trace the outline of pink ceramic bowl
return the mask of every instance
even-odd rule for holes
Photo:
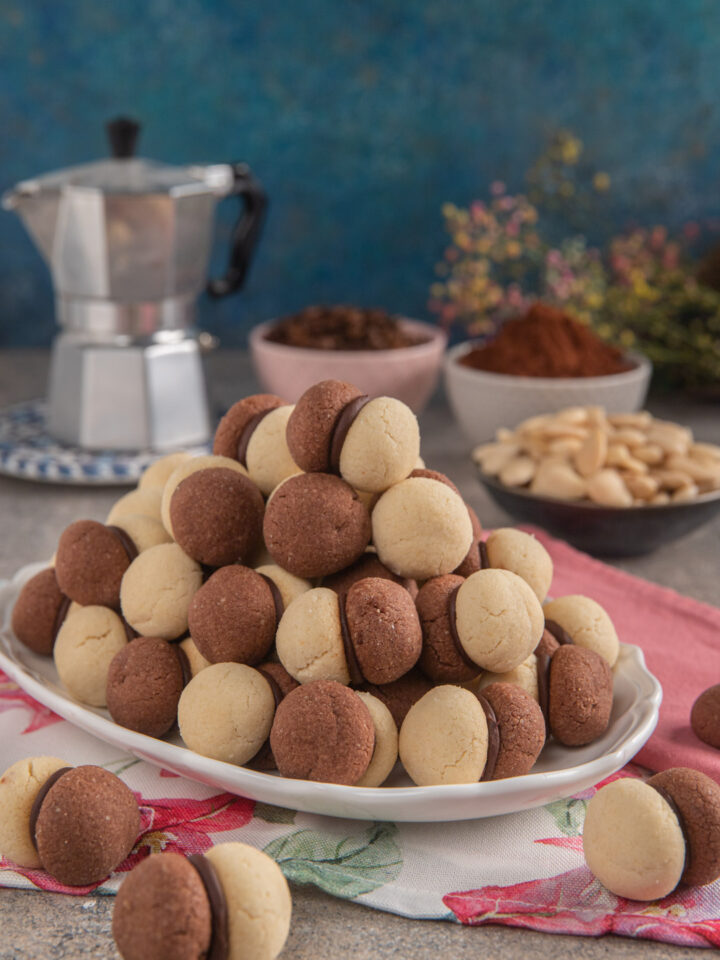
[[[394,349],[346,351],[298,348],[267,341],[265,335],[273,322],[258,325],[250,333],[250,349],[256,373],[265,389],[295,403],[312,384],[325,379],[337,379],[352,383],[371,397],[390,396],[400,399],[417,413],[425,407],[437,384],[447,339],[445,333],[433,325],[405,319],[400,322],[411,333],[428,337],[427,341],[413,346]]]

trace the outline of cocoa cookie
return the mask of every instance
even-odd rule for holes
[[[166,960],[170,955],[177,960],[197,960],[208,955],[212,934],[212,914],[209,899],[199,873],[184,856],[173,852],[164,852],[149,857],[139,862],[125,878],[116,897],[113,911],[112,928],[113,937],[123,960]]]
[[[467,555],[473,540],[472,526],[466,506],[460,496],[444,482],[424,477],[414,477],[397,483],[382,494],[372,512],[372,535],[379,559],[397,575],[418,580],[423,580],[449,573],[459,565]]]
[[[361,689],[371,694],[387,706],[399,731],[399,729],[410,708],[432,688],[432,684],[418,668],[414,668],[397,680],[384,685],[366,684]]]
[[[432,689],[409,710],[399,732],[399,756],[406,771],[416,785],[452,784],[477,782],[482,778],[488,756],[488,726],[485,713],[477,696],[464,688],[452,685],[440,685]]]
[[[697,698],[693,705],[690,718],[692,728],[697,737],[706,744],[720,750],[720,684],[716,684],[705,691]]]
[[[354,691],[334,681],[316,681],[301,686],[288,694],[278,706],[270,737],[270,742],[280,773],[286,777],[349,785],[356,784],[368,770],[372,757],[375,738],[373,721],[367,706]]]
[[[373,577],[391,580],[403,586],[414,599],[417,595],[418,589],[416,581],[396,575],[380,561],[374,552],[366,552],[354,563],[337,573],[323,578],[322,586],[332,589],[340,595],[346,595],[352,585],[362,579]]]
[[[189,606],[188,621],[191,635],[200,653],[211,663],[232,662],[255,664],[263,660],[273,644],[279,619],[282,615],[282,601],[278,591],[272,589],[273,583],[248,567],[233,565],[216,570],[194,596]]]
[[[211,758],[241,765],[245,764],[255,756],[268,738],[275,713],[275,696],[267,676],[247,665],[229,662],[212,664],[194,676],[183,690],[178,706],[178,721],[182,738],[188,748],[195,752]]]
[[[250,478],[266,496],[287,477],[301,471],[288,450],[285,428],[294,408],[275,395],[261,394],[246,398],[233,405],[220,422],[215,437],[213,453],[236,459],[246,467]]]
[[[59,882],[72,886],[89,885],[103,880],[129,855],[136,841],[140,827],[140,815],[136,799],[126,785],[108,770],[94,766],[81,766],[64,772],[52,785],[42,800],[35,824],[35,837],[39,858],[44,868]]]
[[[258,665],[257,670],[269,681],[274,694],[276,707],[282,699],[299,686],[298,682],[287,672],[280,662],[267,661]],[[261,770],[274,770],[278,768],[268,739],[248,764],[254,769]]]
[[[41,571],[25,583],[13,607],[11,624],[13,632],[17,639],[34,652],[43,656],[51,656],[58,631],[70,605],[70,600],[61,591],[58,585],[55,569],[50,568]]]
[[[612,673],[605,659],[593,651],[573,644],[559,647],[550,660],[547,707],[549,727],[555,739],[567,746],[581,746],[592,742],[604,733],[608,726],[613,700],[613,686]]]
[[[422,642],[420,625],[414,605],[407,591],[396,583],[378,578],[367,578],[354,584],[344,599],[328,588],[316,588],[298,597],[285,611],[277,631],[276,647],[279,658],[290,674],[302,683],[318,680],[334,680],[344,684],[389,683],[400,678],[414,666],[419,656]]]
[[[113,658],[128,645],[128,641],[133,635],[119,615],[107,607],[95,606],[77,607],[70,613],[63,623],[58,633],[53,654],[55,666],[60,680],[71,695],[81,702],[101,708],[107,704],[106,695],[107,677]]]
[[[156,738],[164,736],[176,723],[178,702],[185,682],[182,655],[178,653],[178,648],[159,638],[140,637],[127,644],[115,656],[109,666],[106,692],[107,706],[113,720],[122,726]]]
[[[0,777],[0,846],[0,855],[21,867],[37,869],[42,866],[29,826],[32,808],[40,791],[51,776],[70,765],[64,760],[49,756],[39,756],[20,760],[10,766]]]
[[[199,564],[191,558],[175,542],[155,546],[141,553],[130,565],[123,576],[120,593],[122,612],[126,620],[138,634],[172,640],[185,636],[188,626],[188,611],[192,598],[202,584],[202,570]]]
[[[480,550],[480,544],[482,540],[482,526],[475,510],[467,504],[468,512],[472,526],[473,538],[470,548],[465,558],[459,566],[452,572],[465,578],[483,568]]]
[[[619,640],[613,623],[606,611],[593,599],[579,595],[567,595],[545,603],[543,607],[545,618],[558,624],[569,636],[574,644],[593,650],[600,655],[613,667],[619,654]]]
[[[447,574],[427,580],[420,590],[416,599],[416,605],[422,628],[423,643],[419,666],[428,678],[437,683],[461,683],[469,681],[478,676],[481,668],[469,658],[457,641],[456,633],[451,621],[452,598],[464,581],[462,577],[452,574]]]
[[[137,552],[123,532],[91,520],[80,520],[70,525],[61,535],[56,554],[55,569],[59,589],[72,600],[82,605],[99,605],[119,609],[120,582]]]
[[[235,459],[221,456],[208,455],[194,457],[182,462],[173,470],[162,489],[161,504],[161,520],[169,535],[173,534],[170,512],[170,504],[175,491],[181,482],[195,472],[208,469],[229,469],[237,472],[244,476],[248,476],[246,468]]]
[[[500,682],[495,682],[482,689],[481,694],[490,704],[494,712],[499,732],[499,748],[491,778],[495,780],[524,775],[530,772],[545,743],[545,720],[537,701],[517,685]]]
[[[289,477],[274,493],[267,504],[263,527],[265,543],[273,559],[278,565],[299,577],[310,578],[329,575],[347,567],[361,556],[369,543],[371,532],[370,518],[366,508],[352,487],[339,478],[328,474],[312,473]]]
[[[287,437],[291,454],[302,469],[318,472],[338,473],[356,489],[371,492],[379,492],[408,476],[419,456],[419,431],[416,418],[407,406],[394,398],[384,397],[370,399],[348,384],[338,381],[324,381],[310,388],[300,399],[288,422]]]
[[[541,638],[535,650],[535,654],[544,654],[550,657],[553,655],[560,645],[559,642],[550,630],[545,627]]]
[[[214,567],[247,562],[257,551],[261,543],[264,506],[262,494],[252,481],[235,470],[215,468],[196,471],[179,483],[170,500],[170,520],[175,540],[188,555],[200,563]]]
[[[701,886],[711,883],[720,876],[720,786],[705,774],[689,768],[681,767],[669,769],[654,775],[647,781],[648,785],[661,792],[664,797],[671,800],[679,817],[686,844],[685,864],[681,879],[686,885]]]

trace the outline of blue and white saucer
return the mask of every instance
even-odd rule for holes
[[[62,444],[50,437],[47,431],[45,402],[38,400],[32,400],[0,410],[0,473],[18,478],[50,483],[86,485],[135,485],[147,466],[164,454],[151,451],[90,451]],[[188,449],[193,454],[209,453],[207,445]]]

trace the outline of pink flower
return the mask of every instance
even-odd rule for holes
[[[0,713],[15,709],[19,706],[25,706],[31,713],[30,721],[22,733],[27,734],[62,721],[62,718],[58,716],[49,709],[39,703],[17,685],[8,678],[6,674],[0,671]]]

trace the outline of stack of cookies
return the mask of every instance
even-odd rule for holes
[[[590,597],[572,596],[546,601],[553,575],[551,558],[539,542],[517,529],[498,529],[484,539],[478,519],[449,478],[423,466],[417,420],[407,406],[389,397],[370,399],[347,382],[324,381],[311,387],[294,406],[273,395],[253,395],[235,404],[220,422],[211,457],[174,454],[152,464],[134,491],[117,501],[104,523],[80,519],[62,532],[53,564],[26,584],[12,612],[16,637],[38,654],[54,657],[59,678],[73,697],[93,707],[107,707],[115,722],[151,737],[166,737],[177,725],[187,748],[212,758],[296,778],[368,787],[381,786],[399,761],[417,785],[475,782],[527,774],[550,736],[567,747],[588,744],[606,732],[613,703],[612,669],[618,656],[618,638],[606,612]]]

